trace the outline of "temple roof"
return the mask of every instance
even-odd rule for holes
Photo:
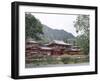
[[[72,45],[68,43],[66,43],[63,41],[58,40],[54,40],[48,44],[45,45],[49,45],[54,44],[66,45]]]

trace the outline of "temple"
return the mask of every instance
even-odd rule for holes
[[[37,55],[39,56],[44,55],[45,56],[46,55],[50,56],[49,55],[55,56],[68,55],[77,55],[81,54],[81,50],[80,47],[76,46],[71,45],[73,44],[65,43],[64,41],[54,40],[51,42],[47,44],[42,45],[38,42],[37,42],[32,39],[27,39],[26,42],[25,52],[26,60],[30,62],[31,62],[33,57]]]

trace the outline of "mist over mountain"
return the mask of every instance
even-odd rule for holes
[[[63,30],[53,29],[45,25],[43,25],[43,29],[42,29],[44,34],[42,35],[42,39],[47,42],[49,41],[56,40],[60,40],[67,41],[69,39],[74,39],[76,37],[74,35],[70,33]]]

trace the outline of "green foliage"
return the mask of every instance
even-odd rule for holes
[[[58,64],[59,62],[57,59],[51,56],[47,56],[46,59],[47,63],[50,64]]]
[[[61,61],[65,64],[71,64],[80,63],[84,63],[89,62],[89,57],[88,56],[82,57],[76,57],[72,56],[74,57],[65,57],[61,58]]]
[[[77,41],[78,47],[79,45],[82,49],[85,55],[86,53],[86,56],[89,52],[89,39],[83,34],[84,35],[77,36]]]
[[[38,55],[36,56],[35,56],[32,63],[37,66],[45,65],[50,64],[58,64],[59,62],[57,59],[51,56],[47,56],[47,54],[44,58],[44,56],[41,56],[41,59]]]
[[[80,32],[86,35],[87,37],[89,33],[89,26],[90,28],[89,19],[89,15],[79,15],[76,20],[74,26],[76,28],[76,32]]]
[[[30,37],[36,40],[40,40],[41,39],[39,35],[44,33],[42,31],[42,26],[41,22],[37,19],[31,14],[26,13],[25,16],[25,26],[26,30],[25,28],[26,32],[25,30],[26,36],[26,38]]]
[[[40,66],[47,65],[52,64],[50,65],[55,64],[70,64],[81,63],[85,63],[89,62],[89,57],[85,55],[85,58],[84,56],[82,57],[77,57],[73,56],[69,57],[71,56],[59,57],[59,60],[58,57],[49,56],[45,55],[47,56],[37,56],[39,55],[35,56],[33,59],[33,62],[31,62],[35,65],[33,66]]]
[[[72,60],[70,57],[64,57],[60,59],[62,60],[61,61],[65,64],[68,64],[73,61]]]
[[[76,38],[70,38],[72,39],[67,39],[63,42],[69,43],[73,45],[77,45],[76,42]]]
[[[77,43],[82,49],[85,55],[86,53],[88,56],[89,52],[89,29],[90,31],[89,26],[90,28],[89,19],[89,15],[79,15],[76,20],[74,25],[76,29],[76,32],[80,34],[81,35],[79,35],[76,37]]]

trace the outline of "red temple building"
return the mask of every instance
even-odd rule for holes
[[[44,46],[39,44],[38,42],[34,41],[32,40],[34,39],[29,38],[31,39],[27,39],[26,41],[25,54],[26,52],[25,56],[27,57],[25,57],[27,61],[28,62],[32,62],[32,58],[33,60],[34,56],[39,55],[37,56],[41,55],[39,56],[44,55],[56,55],[56,56],[60,55],[67,54],[71,55],[80,54],[81,51],[79,47],[78,46],[74,46],[68,43],[66,43],[62,41],[55,40],[49,43],[50,44],[45,44]]]
[[[67,43],[65,43],[62,41],[55,40],[50,43],[45,46],[47,46],[53,48],[53,52],[52,55],[60,55],[64,54],[64,50],[66,50],[70,49],[72,45]]]

